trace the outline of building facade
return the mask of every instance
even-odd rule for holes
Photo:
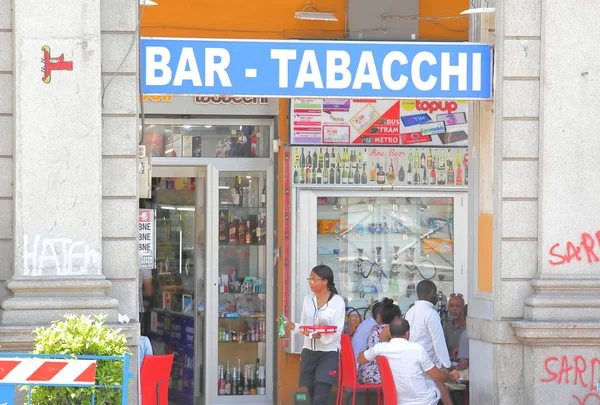
[[[600,11],[591,0],[568,4],[554,0],[496,0],[494,14],[475,14],[468,19],[410,19],[409,15],[455,17],[470,4],[461,2],[414,1],[399,6],[386,1],[367,7],[362,2],[324,1],[321,8],[342,10],[338,23],[298,22],[291,15],[305,5],[271,1],[224,12],[222,3],[202,2],[203,12],[215,18],[199,19],[181,9],[161,14],[160,7],[139,10],[137,2],[116,0],[41,5],[28,0],[0,0],[0,229],[0,279],[6,281],[1,293],[0,345],[4,351],[28,351],[32,344],[31,329],[58,319],[64,313],[106,313],[116,326],[118,313],[137,319],[139,290],[137,231],[138,195],[137,153],[139,124],[137,46],[138,21],[141,17],[142,35],[227,38],[347,38],[357,40],[467,40],[494,44],[494,100],[470,103],[470,112],[475,119],[470,146],[469,219],[469,307],[468,330],[472,352],[470,394],[472,404],[585,404],[600,399],[596,392],[600,322],[596,314],[600,285],[597,273],[600,249],[595,180],[600,176],[594,157],[600,146],[591,126],[600,95]],[[290,404],[297,385],[298,355],[284,353],[280,343],[273,349],[277,370],[276,398],[279,404]],[[279,100],[276,137],[284,144],[288,141],[288,100]],[[275,247],[284,249],[284,211],[277,211]],[[134,321],[123,328],[134,352],[140,330]],[[276,280],[283,280],[284,264],[278,261]],[[276,156],[276,167],[284,167],[283,153]],[[283,296],[277,293],[277,313],[282,309]],[[284,190],[283,177],[277,176],[278,190]],[[276,16],[268,23],[264,15]]]

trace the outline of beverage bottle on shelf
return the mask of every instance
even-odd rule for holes
[[[229,243],[235,244],[239,243],[238,242],[237,235],[238,237],[237,228],[237,224],[238,220],[234,218],[229,224]]]
[[[395,180],[395,172],[393,168],[392,162],[390,160],[390,163],[388,171],[386,175],[387,180],[388,184],[393,184]]]
[[[370,171],[369,174],[369,181],[371,182],[375,182],[376,180],[377,173],[375,169],[375,164],[376,163],[372,162],[372,166]]]
[[[303,146],[300,154],[299,157],[299,164],[302,169],[303,167],[304,169],[305,165],[304,149]],[[296,151],[297,153],[297,150]]]
[[[266,183],[263,187],[261,194],[261,206],[264,207],[266,206]]]
[[[244,371],[243,382],[244,380],[243,387],[243,395],[250,395],[250,382],[249,369],[248,365],[244,365]]]
[[[413,158],[412,149],[410,149],[409,152],[408,159],[409,163],[412,163],[413,162]]]
[[[241,177],[237,177],[238,181],[237,189],[237,193],[239,196],[239,206],[244,206],[244,194],[242,185],[241,181]]]
[[[330,168],[330,156],[328,150],[328,148],[327,147],[324,156],[324,167],[326,168]]]
[[[316,184],[322,184],[323,182],[323,175],[320,165],[316,172]]]
[[[304,184],[305,183],[306,175],[304,167],[303,166],[300,170],[299,178],[299,182],[300,184]]]
[[[322,181],[324,185],[329,183],[329,170],[327,166],[326,165],[323,171]]]
[[[246,223],[245,244],[251,244],[253,241],[253,235],[251,229],[251,224],[250,220],[247,220]]]
[[[227,363],[226,376],[226,391],[225,395],[231,395],[232,393],[232,377],[230,367],[230,362],[228,359]]]
[[[223,365],[219,365],[219,371],[218,390],[218,395],[226,395],[226,384]]]
[[[319,151],[318,158],[318,166],[321,170],[324,166],[324,156],[322,150],[322,146]]]
[[[312,158],[312,165],[313,169],[316,169],[318,166],[318,158],[316,150],[316,147],[313,151]]]
[[[238,194],[237,181],[237,176],[236,176],[234,181],[234,185],[231,192],[232,194],[232,205],[237,206],[240,204],[240,195]]]
[[[249,370],[248,383],[250,393],[248,394],[252,395],[256,395],[256,382],[255,378],[256,374],[254,365],[250,365]]]
[[[399,182],[404,182],[405,180],[406,174],[403,165],[401,165],[399,170],[398,173],[398,178]]]
[[[311,169],[312,168],[308,167],[306,169],[306,184],[310,184],[311,182],[312,177],[311,174]]]
[[[354,184],[360,184],[361,182],[361,173],[359,169],[360,166],[357,162],[354,174]]]
[[[317,184],[317,169],[313,168],[312,171],[312,176],[311,183],[313,184]],[[316,166],[316,163],[315,164]]]
[[[246,243],[246,223],[247,222],[242,219],[241,218],[238,222],[238,228],[237,226],[238,234],[238,244],[242,244]]]
[[[433,159],[433,168],[436,170],[440,169],[439,168],[439,157],[436,149],[436,152]]]
[[[266,387],[265,370],[264,366],[259,366],[258,369],[258,383],[257,394],[260,395],[265,395],[266,393]]]
[[[341,184],[341,178],[342,173],[340,168],[340,164],[338,163],[337,162],[337,167],[335,173],[335,184]]]
[[[307,151],[305,162],[306,169],[312,167],[312,160],[311,155],[309,151]]]
[[[349,164],[348,166],[347,175],[347,179],[348,179],[347,183],[350,184],[354,184],[354,173],[352,165],[353,164]]]
[[[408,164],[407,177],[407,183],[408,185],[412,185],[413,179],[412,164],[410,163]]]
[[[348,182],[347,172],[346,170],[346,166],[345,163],[343,168],[342,175],[342,184],[347,184]]]
[[[298,170],[296,166],[294,166],[293,180],[293,184],[298,184],[299,182],[299,174]]]
[[[421,149],[420,162],[420,168],[425,168],[426,166],[426,156],[423,149]],[[416,168],[415,171],[417,171]]]
[[[362,163],[362,167],[361,180],[361,184],[367,184],[368,180],[366,170],[366,162],[364,163]]]
[[[437,171],[437,184],[440,185],[445,185],[446,181],[446,177],[445,168],[440,165],[440,166]]]
[[[430,172],[429,179],[429,184],[431,185],[435,185],[437,182],[437,176],[435,171],[436,170],[432,168]]]
[[[243,373],[241,365],[241,359],[238,358],[238,380],[236,385],[237,391],[237,395],[243,395],[244,385],[244,380]]]
[[[299,167],[300,163],[299,158],[298,148],[295,148],[294,154],[294,158],[293,163],[294,167]]]
[[[233,366],[232,373],[231,394],[233,395],[237,395],[238,393],[239,379],[239,372],[238,368],[234,367]]]
[[[378,164],[379,168],[378,172],[377,173],[377,184],[382,185],[385,183],[386,174],[385,173],[382,166]]]
[[[419,168],[415,168],[414,173],[413,184],[416,185],[420,185],[421,183],[420,170]]]
[[[447,162],[448,167],[447,172],[447,177],[446,181],[448,185],[454,185],[455,182],[454,177],[454,172],[452,162],[453,161],[449,160]]]
[[[339,152],[337,156],[336,157],[335,148],[332,148],[331,158],[331,162],[332,164],[336,164],[340,163],[339,160],[340,159],[339,154]]]
[[[433,159],[432,150],[430,149],[426,159],[426,166],[428,170],[431,170],[433,167]]]
[[[228,230],[227,229],[227,223],[225,219],[225,216],[223,211],[221,211],[219,222],[219,241],[227,241],[227,234]]]
[[[462,185],[463,180],[462,177],[462,166],[460,162],[459,162],[457,166],[456,177],[455,181],[456,185]]]

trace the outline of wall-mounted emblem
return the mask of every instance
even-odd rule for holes
[[[51,80],[51,72],[57,70],[73,70],[73,61],[64,61],[64,54],[62,54],[58,57],[51,57],[51,51],[49,45],[42,46],[43,55],[42,62],[43,64],[42,69],[43,75],[42,79],[44,83],[48,84]]]

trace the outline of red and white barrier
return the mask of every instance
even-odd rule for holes
[[[44,359],[40,358],[2,358],[0,361],[0,383],[27,384],[45,383],[75,385],[91,385],[95,384],[96,364],[95,360]]]

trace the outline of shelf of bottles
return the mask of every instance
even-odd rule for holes
[[[218,395],[265,395],[265,368],[267,337],[266,312],[266,199],[265,172],[240,173],[224,173],[219,180],[219,251],[218,354]]]
[[[465,148],[365,148],[355,147],[349,148],[295,147],[294,152],[293,175],[293,184],[316,185],[396,185],[419,186],[463,186],[468,184],[468,155]]]
[[[341,294],[349,299],[351,308],[367,307],[370,301],[389,297],[396,300],[404,313],[416,299],[416,284],[423,279],[430,279],[437,284],[439,290],[452,290],[454,253],[453,244],[453,198],[443,197],[421,197],[399,198],[377,197],[319,197],[317,201],[317,261],[330,266],[334,271],[335,279]]]

